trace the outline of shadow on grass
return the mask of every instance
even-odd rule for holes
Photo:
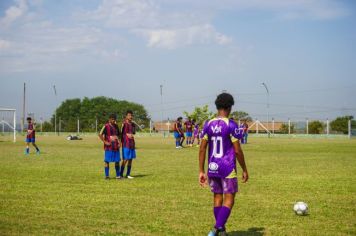
[[[140,178],[145,177],[150,175],[145,174],[141,174],[139,175],[133,175],[134,178]]]
[[[237,231],[229,232],[228,235],[231,236],[260,236],[264,235],[264,229],[266,228],[262,227],[254,227],[250,228],[246,231]]]

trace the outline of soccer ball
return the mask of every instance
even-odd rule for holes
[[[304,202],[298,202],[296,203],[295,203],[293,208],[294,212],[298,215],[307,215],[308,213],[308,205]]]

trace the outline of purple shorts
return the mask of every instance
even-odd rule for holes
[[[230,193],[232,194],[238,192],[238,183],[237,178],[223,178],[213,177],[209,177],[209,185],[213,193],[222,194]]]

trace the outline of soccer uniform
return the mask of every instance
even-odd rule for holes
[[[122,144],[122,155],[124,160],[128,160],[135,159],[136,157],[135,146],[135,142],[134,137],[130,138],[126,135],[129,134],[135,134],[135,125],[132,123],[126,120],[123,122],[122,131],[122,138],[121,136]]]
[[[241,143],[245,144],[247,143],[248,133],[248,125],[243,123],[242,125],[241,123],[240,129],[242,129],[243,133],[243,139],[242,137]]]
[[[233,142],[238,142],[242,137],[242,133],[238,126],[234,121],[227,118],[215,118],[206,122],[203,129],[203,139],[207,140],[209,152],[208,159],[208,171],[207,173],[211,190],[214,193],[223,194],[230,193],[234,193],[238,191],[236,159],[235,149],[234,151]]]
[[[113,125],[109,123],[106,123],[100,132],[100,135],[104,135],[105,142],[106,141],[112,143],[109,145],[104,144],[105,155],[104,156],[104,162],[120,162],[119,141],[118,143],[119,131],[117,125]]]
[[[192,137],[193,127],[193,126],[192,122],[188,120],[189,121],[187,121],[184,123],[186,132],[186,136],[188,137]]]
[[[176,121],[174,125],[174,137],[177,139],[181,138],[183,136],[182,129],[182,124],[180,122]]]
[[[28,143],[35,143],[35,131],[34,126],[31,122],[30,124],[28,124],[27,132],[26,141]]]
[[[195,124],[194,126],[194,130],[193,134],[194,138],[199,138],[199,134],[200,130],[199,124]]]

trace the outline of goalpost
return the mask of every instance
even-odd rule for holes
[[[0,108],[0,131],[2,135],[11,134],[13,134],[13,142],[16,142],[16,109]]]

